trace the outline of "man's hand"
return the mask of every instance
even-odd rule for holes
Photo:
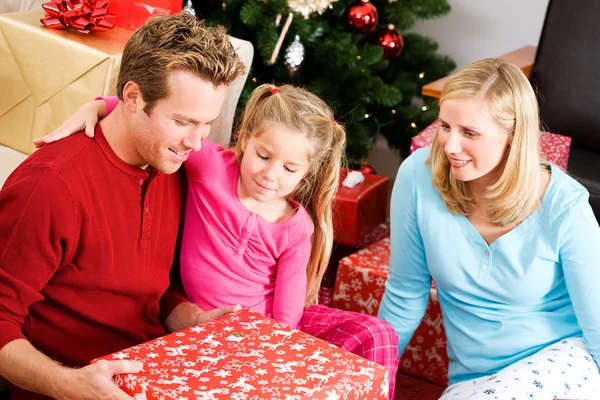
[[[67,370],[62,378],[57,380],[53,392],[52,397],[61,400],[78,400],[107,399],[132,400],[133,398],[120,389],[113,380],[113,376],[121,374],[140,372],[143,368],[143,363],[139,362],[124,360],[119,361],[107,361],[89,365],[83,368]]]
[[[185,302],[187,303],[182,303],[175,307],[165,322],[165,327],[168,332],[172,332],[188,328],[195,325],[206,322],[219,317],[242,310],[240,305],[229,306],[205,311],[201,309],[193,303]]]

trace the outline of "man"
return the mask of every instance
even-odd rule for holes
[[[244,66],[234,51],[223,28],[208,29],[193,16],[184,13],[174,16],[154,16],[131,37],[124,50],[117,89],[121,101],[115,110],[97,126],[94,139],[78,134],[38,150],[13,172],[0,192],[0,375],[12,383],[10,396],[15,399],[44,397],[32,392],[60,399],[130,398],[112,382],[112,375],[140,371],[141,363],[122,361],[87,365],[92,359],[157,337],[171,331],[231,312],[234,307],[205,312],[189,302],[177,284],[169,285],[169,273],[173,259],[182,203],[178,170],[191,151],[196,151],[209,132],[211,122],[218,117],[227,85],[244,72]]]

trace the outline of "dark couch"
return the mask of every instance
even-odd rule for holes
[[[532,84],[537,89],[542,122],[546,130],[569,136],[573,139],[570,152],[568,172],[590,191],[590,200],[596,219],[600,221],[600,102],[597,98],[600,94],[600,17],[600,2],[596,0],[550,0],[548,6],[537,53],[530,77]]]

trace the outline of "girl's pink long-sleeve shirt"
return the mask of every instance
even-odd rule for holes
[[[191,153],[184,165],[188,182],[188,190],[180,256],[182,281],[187,295],[191,301],[206,310],[237,304],[250,308],[298,329],[303,314],[306,291],[306,269],[312,246],[313,223],[310,216],[303,207],[296,203],[297,212],[289,219],[278,223],[270,222],[251,212],[240,201],[237,191],[240,169],[235,153],[204,139],[201,150]],[[113,111],[119,101],[117,97],[102,97],[107,106],[106,116]]]

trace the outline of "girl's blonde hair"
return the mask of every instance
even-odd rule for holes
[[[500,178],[488,188],[486,196],[488,200],[487,211],[492,223],[502,226],[523,220],[535,210],[539,204],[540,190],[540,128],[538,104],[535,94],[527,78],[519,68],[507,61],[489,58],[474,62],[461,70],[444,85],[440,100],[440,107],[446,100],[470,98],[478,98],[489,107],[490,115],[497,124],[510,132],[511,139],[502,160],[502,172]],[[475,203],[469,191],[467,182],[459,181],[452,176],[450,164],[436,133],[427,163],[430,168],[434,187],[440,194],[450,212],[466,216],[472,212]]]
[[[337,190],[341,167],[343,163],[346,138],[345,129],[335,121],[333,113],[326,103],[314,94],[304,89],[289,85],[277,86],[265,84],[255,89],[247,103],[239,129],[236,152],[240,164],[248,140],[254,135],[259,136],[269,122],[279,124],[294,132],[304,135],[311,144],[313,148],[308,171],[289,196],[302,205],[311,216],[314,226],[311,254],[307,267],[307,288],[306,305],[316,304],[320,283],[329,261],[333,244],[332,204]]]

